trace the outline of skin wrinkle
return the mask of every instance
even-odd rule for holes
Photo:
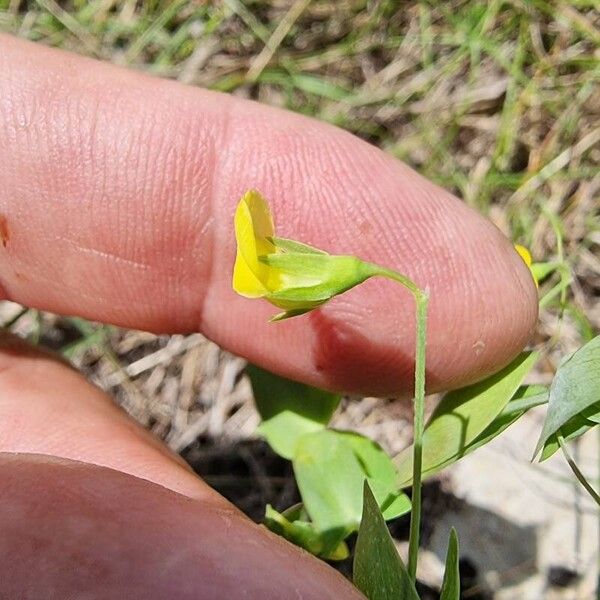
[[[170,260],[170,264],[164,266],[168,276],[164,280],[167,287],[166,299],[190,298],[190,290],[182,287],[198,278],[194,269],[189,268],[183,277],[174,277],[170,274],[179,270],[183,257],[170,254],[169,249],[178,244],[177,238],[193,240],[197,230],[198,219],[195,215],[188,219],[178,219],[178,214],[186,212],[185,203],[194,208],[196,202],[186,202],[199,195],[198,191],[208,186],[205,182],[197,183],[211,173],[211,168],[195,166],[201,164],[210,165],[213,159],[210,147],[215,145],[211,141],[214,137],[202,122],[185,122],[177,120],[170,132],[171,136],[182,140],[183,150],[182,154],[176,154],[173,145],[166,143],[166,139],[162,132],[158,133],[158,143],[152,144],[153,138],[157,133],[151,130],[135,146],[141,149],[152,147],[152,151],[141,152],[142,156],[132,162],[139,165],[134,174],[136,186],[142,188],[146,181],[146,196],[166,198],[159,211],[147,211],[148,202],[141,202],[146,216],[142,219],[143,235],[137,237],[155,240],[152,257],[157,264],[163,257]],[[195,299],[189,303],[198,306],[197,313],[201,312],[201,300]],[[203,147],[208,148],[204,155],[197,159],[198,149]],[[166,173],[174,173],[172,180],[167,180]],[[177,308],[173,306],[170,312],[177,315]],[[203,239],[202,244],[205,248],[211,246]],[[197,248],[199,244],[195,241],[191,243]],[[152,180],[148,188],[147,179]],[[203,286],[194,285],[196,289]]]
[[[119,270],[124,266],[131,267],[135,270],[141,269],[146,270],[150,268],[149,264],[140,262],[120,256],[115,253],[107,252],[94,248],[81,245],[74,241],[63,237],[59,236],[55,239],[63,241],[73,246],[77,251],[85,254],[89,254],[95,257],[117,263]]]
[[[181,189],[178,183],[178,179],[185,168],[185,163],[181,160],[179,169],[175,169],[174,156],[174,148],[170,145],[165,132],[159,129],[152,115],[152,127],[148,132],[148,139],[158,141],[151,148],[146,158],[144,175],[140,178],[142,182],[149,179],[153,184],[147,195],[152,198],[161,198],[161,202],[153,211],[149,210],[149,215],[144,221],[144,234],[139,238],[145,240],[149,239],[153,242],[148,250],[156,264],[160,264],[160,256],[169,254],[162,249],[178,248],[178,242],[171,237],[176,219],[175,206],[177,202],[174,198],[181,195]],[[167,266],[167,275],[164,279],[165,291],[164,297],[169,305],[168,309],[171,313],[173,300],[178,297],[177,285],[170,273],[171,268]],[[183,219],[177,226],[184,225],[180,230],[181,239],[185,239],[185,223]],[[175,138],[179,138],[179,129],[174,123],[173,132]],[[175,259],[178,253],[170,258]],[[166,174],[171,174],[169,180]]]
[[[448,294],[462,298],[463,302],[455,314],[449,314],[444,297],[431,297],[431,312],[439,308],[439,322],[443,324],[441,328],[445,335],[443,337],[446,347],[454,348],[452,352],[446,353],[443,359],[447,368],[458,371],[464,363],[464,348],[470,346],[472,340],[465,338],[463,320],[478,320],[481,316],[477,308],[479,304],[477,296],[473,294],[472,278],[464,275],[457,276],[461,271],[461,265],[464,274],[464,265],[477,264],[471,260],[471,247],[463,243],[462,237],[458,232],[460,224],[456,222],[457,218],[453,213],[443,225],[444,229],[450,239],[456,239],[457,243],[448,248],[444,262],[447,275]],[[471,307],[465,311],[465,306]],[[436,365],[431,365],[434,370]]]
[[[343,215],[348,214],[348,203],[351,207],[353,202],[347,202],[351,198],[352,190],[348,190],[348,186],[345,179],[348,152],[343,151],[336,139],[321,141],[319,147],[322,151],[319,160],[320,177],[310,180],[312,196],[316,198],[322,197],[329,209]],[[339,253],[336,248],[339,238],[336,225],[330,233],[332,238],[330,252]],[[341,252],[348,253],[348,247]],[[314,216],[319,217],[318,213]]]
[[[233,117],[234,103],[227,99],[222,106],[223,110],[221,120],[220,135],[215,136],[212,141],[211,151],[213,168],[207,185],[207,196],[209,204],[207,224],[209,221],[212,225],[212,231],[209,255],[207,259],[208,268],[205,274],[205,289],[202,302],[199,306],[195,319],[200,331],[205,331],[209,330],[209,325],[205,320],[205,306],[210,296],[210,291],[214,286],[214,276],[220,266],[219,262],[220,256],[216,250],[219,240],[219,221],[217,216],[216,205],[220,198],[221,186],[217,184],[225,180],[227,174],[226,167],[228,154],[227,150],[230,146],[230,134]],[[223,148],[223,153],[216,150]],[[230,219],[233,223],[233,213]]]
[[[453,318],[449,314],[445,315],[445,326],[451,325],[447,333],[447,341],[448,347],[453,347],[454,351],[446,355],[447,365],[457,371],[466,360],[470,360],[471,356],[470,349],[473,343],[473,337],[487,339],[487,325],[490,321],[489,316],[480,298],[477,283],[472,277],[453,278],[453,290],[456,295],[464,298],[464,303],[460,313]],[[479,327],[473,327],[472,336],[465,337],[461,321],[468,320],[475,324],[480,323]],[[470,249],[461,250],[460,259],[463,263],[471,264]],[[438,298],[436,304],[443,304],[444,298]],[[478,360],[484,360],[483,356]],[[445,311],[442,306],[441,311]],[[466,309],[463,307],[471,307]]]
[[[140,219],[145,234],[132,239],[155,240],[156,249],[149,248],[149,260],[157,265],[163,256],[169,256],[169,252],[165,252],[159,248],[172,248],[176,242],[171,233],[178,230],[178,238],[186,239],[186,227],[170,226],[169,223],[174,223],[179,212],[175,202],[170,202],[173,188],[177,191],[186,189],[181,182],[190,178],[190,166],[193,161],[183,161],[179,169],[174,168],[176,158],[173,147],[163,143],[163,135],[150,129],[141,139],[129,138],[127,154],[136,148],[142,150],[151,146],[152,152],[142,151],[142,159],[129,160],[130,164],[140,165],[129,170],[132,174],[128,187],[142,188],[145,182],[148,197],[165,197],[167,201],[160,211],[146,211],[147,202],[141,202],[144,212],[152,218]],[[168,290],[166,298],[178,298],[182,295],[179,286],[180,277],[175,278],[168,276],[163,280]],[[131,297],[126,303],[135,302],[136,293],[123,277],[123,290],[131,290]],[[187,147],[190,148],[190,138],[210,139],[210,136],[199,135],[195,133],[191,136],[185,136]],[[166,172],[174,172],[173,182],[167,181],[165,176]],[[118,237],[126,243],[133,236],[126,234]],[[163,168],[150,170],[150,164],[164,165]],[[135,251],[134,256],[144,254],[145,249]],[[143,118],[155,123],[152,116]],[[123,206],[123,202],[116,202],[117,207]],[[149,143],[158,137],[158,143]],[[118,273],[118,265],[115,265],[115,274]],[[189,134],[189,122],[186,126]],[[180,137],[184,138],[183,130]],[[176,314],[174,306],[172,312]],[[130,223],[125,223],[126,228]]]
[[[330,210],[344,216],[329,234],[331,238],[328,250],[333,253],[350,254],[354,253],[353,244],[348,244],[346,237],[349,228],[355,229],[358,218],[352,218],[352,212],[360,212],[360,203],[352,200],[361,194],[352,183],[351,173],[355,170],[353,166],[356,159],[348,149],[342,145],[343,135],[324,142],[321,161],[326,177],[326,204]],[[315,182],[315,197],[319,196],[318,182]],[[322,229],[322,220],[317,216],[316,223]],[[378,240],[387,234],[378,230]],[[367,160],[371,165],[371,153],[362,160]],[[378,177],[371,184],[377,186]],[[366,204],[370,213],[373,207]]]
[[[491,293],[484,288],[490,286],[490,281],[500,283],[494,279],[451,276],[448,284],[457,289],[456,295],[464,299],[463,306],[472,306],[471,311],[465,310],[462,318],[447,319],[446,323],[450,323],[451,331],[447,333],[449,345],[453,345],[456,349],[448,359],[448,364],[458,371],[464,362],[460,357],[465,355],[468,359],[472,345],[482,338],[486,340],[493,336],[503,320],[499,320],[496,311],[487,311],[485,304],[481,299],[483,294]],[[480,261],[489,262],[491,268],[501,258],[495,243],[481,244],[476,247],[471,244],[465,244],[459,235],[457,236],[456,253],[451,253],[454,258],[459,258],[462,265],[475,265]],[[471,339],[464,338],[463,328],[459,323],[470,319],[475,324],[480,323],[480,332]],[[482,370],[493,367],[494,357],[485,352],[489,344],[484,344],[483,352],[478,353],[478,359],[483,363]],[[451,214],[446,224],[447,230],[456,229],[459,225],[457,215]],[[515,331],[514,335],[518,335],[518,331],[513,328],[514,321],[508,315],[506,319],[511,332]],[[496,234],[496,229],[489,223],[487,232]],[[458,273],[465,270],[463,266],[454,270]],[[456,340],[463,342],[456,348]],[[527,341],[524,337],[523,344]],[[489,253],[493,255],[488,258]]]
[[[189,236],[192,241],[193,255],[194,260],[190,264],[188,276],[190,281],[203,281],[204,286],[196,285],[200,295],[195,303],[196,308],[191,309],[193,315],[191,321],[196,329],[202,325],[206,296],[211,285],[214,262],[213,256],[215,244],[214,240],[215,228],[208,225],[214,221],[214,211],[215,185],[219,178],[219,153],[217,149],[227,146],[229,126],[229,108],[232,104],[226,101],[222,107],[222,111],[219,117],[219,127],[215,127],[205,142],[206,152],[204,163],[211,166],[203,170],[198,165],[194,170],[192,195],[194,199],[193,205],[203,203],[203,219],[196,216],[195,220],[189,222]],[[190,158],[197,144],[191,144],[194,139],[198,142],[200,136],[197,132],[195,136],[189,136],[188,149]],[[203,261],[206,266],[201,277],[198,277],[196,265]],[[190,169],[196,164],[190,160]]]
[[[376,238],[372,238],[374,242],[373,246],[382,249],[381,255],[386,255],[389,248],[398,245],[393,227],[383,227],[379,225],[396,221],[392,206],[383,211],[379,202],[364,202],[364,210],[361,211],[361,202],[349,203],[351,206],[355,205],[360,216],[353,220],[349,219],[347,226],[355,228],[355,223],[359,220],[374,223],[373,230],[376,234]],[[349,174],[362,167],[380,175],[371,179],[369,192],[375,197],[385,197],[386,191],[385,181],[387,180],[386,174],[388,166],[385,155],[377,153],[369,153],[366,165],[363,157],[362,164],[358,162],[356,157],[351,153],[346,152],[346,160],[342,163],[347,165],[347,170]],[[354,186],[350,187],[346,178],[341,178],[340,184],[345,187],[345,193],[340,198],[366,197],[363,190],[356,190]],[[351,253],[352,249],[340,248],[338,252]],[[366,257],[376,262],[377,256]],[[392,251],[389,255],[393,255],[397,252]],[[339,212],[343,212],[343,206]]]

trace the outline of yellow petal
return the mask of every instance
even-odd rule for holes
[[[240,252],[238,251],[234,265],[233,278],[233,289],[239,294],[246,297],[253,298],[263,297],[268,292],[249,267]]]
[[[529,269],[536,286],[536,287],[540,287],[539,286],[536,276],[532,267],[532,256],[527,248],[519,244],[515,244],[514,247],[517,252],[521,257]]]
[[[521,257],[528,267],[530,267],[532,263],[532,258],[530,253],[528,249],[522,245],[516,244],[515,243],[514,247],[517,252]]]
[[[272,236],[274,231],[271,215],[267,204],[258,192],[250,190],[241,199],[235,212],[235,230],[238,249],[238,253],[244,258],[245,266],[264,287],[269,277],[269,267],[259,262],[258,257],[275,251],[275,246],[265,238]]]
[[[265,244],[264,247],[258,247],[259,255],[270,253],[276,251],[273,243],[266,239],[274,237],[274,228],[272,216],[267,202],[257,190],[248,190],[241,200],[247,207],[249,211],[255,236],[259,244]]]

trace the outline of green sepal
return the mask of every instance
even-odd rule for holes
[[[319,303],[315,306],[310,308],[296,309],[287,310],[283,312],[278,313],[270,318],[268,322],[277,322],[298,316],[305,314],[310,311],[319,306]]]
[[[327,252],[306,244],[292,240],[276,237],[270,237],[269,240],[278,248],[290,253],[310,254],[327,255]]]
[[[534,263],[529,267],[535,280],[539,283],[543,281],[547,277],[555,271],[561,268],[562,263],[552,263],[548,262],[546,263]]]
[[[284,284],[282,288],[265,296],[270,301],[276,304],[280,302],[283,308],[290,310],[306,308],[311,309],[337,295],[363,282],[373,274],[372,269],[365,263],[359,259],[351,256],[334,256],[323,254],[285,253],[281,254],[269,254],[258,258],[261,262],[280,271]]]

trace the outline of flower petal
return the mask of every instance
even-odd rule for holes
[[[514,247],[517,252],[521,257],[529,269],[536,286],[536,288],[539,287],[538,281],[538,277],[536,275],[536,270],[532,264],[532,258],[531,254],[527,248],[519,244],[515,244]]]
[[[514,247],[517,252],[521,257],[528,267],[530,267],[532,263],[532,258],[530,253],[528,249],[525,247],[519,244],[515,244]]]
[[[272,236],[274,232],[272,218],[267,204],[260,194],[254,190],[250,190],[242,198],[238,204],[235,215],[235,229],[238,252],[243,258],[245,265],[238,267],[242,270],[238,279],[240,283],[244,282],[247,274],[243,269],[251,272],[256,280],[261,283],[264,289],[267,285],[270,274],[269,267],[259,262],[258,257],[276,251],[275,247],[267,238]],[[246,286],[247,290],[257,288],[253,286]]]
[[[242,198],[240,202],[240,206],[246,206],[251,223],[257,246],[256,246],[258,255],[262,255],[276,252],[274,244],[270,239],[274,236],[274,228],[273,221],[269,206],[266,201],[258,191],[254,190],[249,190]]]
[[[262,297],[267,294],[267,290],[249,267],[241,253],[238,250],[236,257],[233,274],[233,289],[240,295],[251,298],[257,298]]]

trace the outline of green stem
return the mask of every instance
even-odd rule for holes
[[[577,465],[568,452],[564,439],[562,435],[558,434],[557,439],[564,456],[575,476],[598,505],[600,506],[600,496],[588,481],[580,470]]]
[[[425,357],[426,335],[426,322],[428,297],[424,294],[419,294],[415,299],[417,307],[417,320],[415,368],[414,434],[413,461],[412,502],[409,542],[408,570],[412,581],[416,581],[417,560],[419,544],[421,509],[422,443],[424,428],[425,394]]]
[[[420,289],[417,285],[405,276],[390,270],[377,267],[377,275],[389,278],[401,284],[413,294],[416,305],[416,337],[415,360],[414,436],[413,451],[412,504],[409,539],[408,572],[412,581],[416,582],[417,561],[418,557],[421,515],[422,465],[425,402],[426,329],[428,294]]]
[[[366,270],[371,276],[379,276],[387,278],[397,282],[402,285],[412,293],[416,300],[420,296],[426,296],[426,294],[409,278],[402,274],[390,269],[365,262]]]

